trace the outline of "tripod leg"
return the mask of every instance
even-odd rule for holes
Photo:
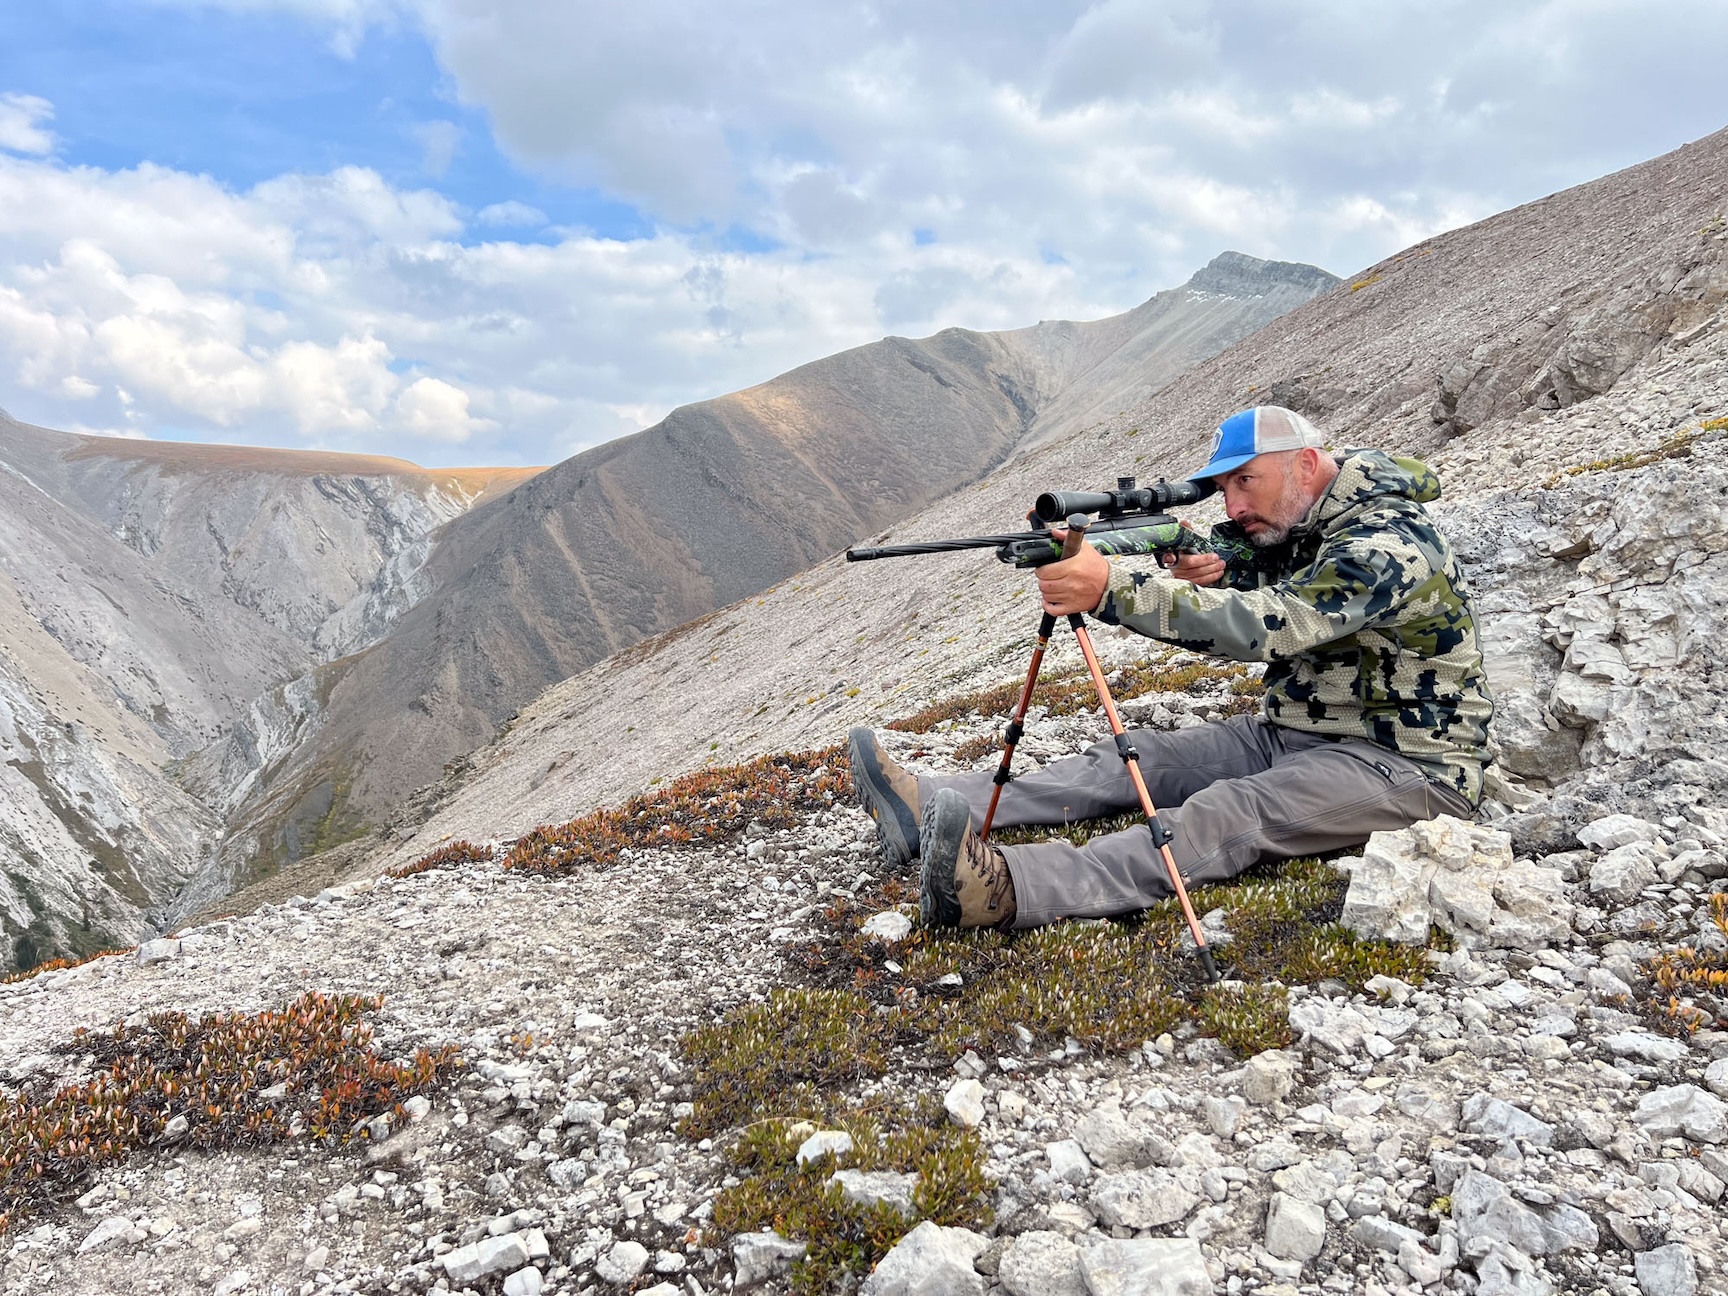
[[[1208,981],[1218,981],[1219,975],[1183,880],[1169,848],[1172,836],[1161,822],[1138,764],[1138,755],[1127,739],[1125,728],[1117,711],[1082,616],[1075,613],[1068,618],[1081,650],[1118,749],[1140,800],[1153,840],[1161,855],[1196,947],[1196,951]]]
[[[1024,720],[1030,705],[1044,656],[1054,629],[1056,617],[1046,612],[1040,622],[1036,644],[1015,713],[1005,732],[1005,744],[999,766],[993,778],[994,786],[989,804],[979,836],[981,840],[988,840],[1003,788],[1011,779],[1010,768],[1016,746],[1024,731]]]

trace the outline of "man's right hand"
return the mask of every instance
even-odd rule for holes
[[[1211,553],[1180,553],[1167,569],[1168,574],[1200,586],[1210,586],[1218,584],[1225,574],[1225,561],[1221,556]]]

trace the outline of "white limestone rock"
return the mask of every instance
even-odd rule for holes
[[[1143,1168],[1154,1160],[1155,1144],[1151,1131],[1130,1121],[1117,1107],[1100,1107],[1090,1112],[1079,1121],[1075,1128],[1074,1137],[1092,1164],[1102,1169]]]
[[[862,1171],[850,1169],[840,1171],[830,1177],[830,1183],[838,1186],[847,1202],[866,1207],[885,1206],[906,1218],[913,1218],[917,1212],[913,1202],[918,1176],[891,1171]]]
[[[1191,1176],[1197,1186],[1198,1176],[1192,1169],[1179,1174],[1161,1169],[1149,1169],[1101,1176],[1092,1187],[1090,1201],[1098,1217],[1105,1224],[1136,1229],[1159,1227],[1184,1219],[1200,1201],[1199,1192],[1186,1181]]]
[[[1080,1251],[1079,1267],[1089,1296],[1211,1296],[1215,1289],[1198,1242],[1190,1238],[1153,1238],[1147,1239],[1102,1241]]]
[[[1652,1250],[1636,1254],[1634,1258],[1635,1273],[1642,1296],[1694,1296],[1698,1289],[1697,1267],[1685,1243],[1675,1242]]]
[[[963,1128],[972,1129],[980,1125],[985,1118],[984,1090],[980,1081],[974,1078],[963,1078],[956,1081],[944,1097],[944,1107],[953,1123]]]
[[[1002,1255],[998,1271],[999,1281],[1009,1296],[1088,1296],[1086,1284],[1081,1274],[1079,1247],[1057,1232],[1030,1231],[1017,1236]]]
[[[1646,1031],[1626,1031],[1603,1036],[1598,1041],[1603,1048],[1617,1056],[1631,1056],[1647,1062],[1659,1064],[1677,1062],[1687,1057],[1690,1051],[1684,1041],[1656,1035]]]
[[[873,938],[885,944],[895,944],[903,940],[910,934],[913,925],[910,917],[896,910],[887,910],[874,915],[862,924],[860,931],[863,936]]]
[[[1592,821],[1578,832],[1578,839],[1582,845],[1604,853],[1629,844],[1661,841],[1662,837],[1660,826],[1628,814],[1611,814]]]
[[[1241,1082],[1242,1095],[1250,1102],[1263,1106],[1281,1100],[1292,1092],[1300,1063],[1299,1056],[1283,1050],[1266,1050],[1250,1058],[1244,1066]]]
[[[945,1228],[927,1220],[908,1233],[891,1249],[861,1286],[860,1296],[984,1296],[984,1280],[972,1264],[989,1244],[986,1238],[963,1228]]]
[[[1654,1138],[1666,1138],[1678,1134],[1696,1142],[1720,1144],[1728,1141],[1728,1104],[1695,1085],[1682,1084],[1656,1089],[1640,1098],[1633,1119]]]
[[[1728,1098],[1728,1056],[1714,1060],[1706,1069],[1703,1078],[1706,1086],[1719,1098]]]
[[[1078,1186],[1084,1183],[1092,1177],[1094,1167],[1079,1143],[1071,1138],[1046,1145],[1046,1153],[1049,1161],[1051,1177],[1058,1181]]]
[[[1659,873],[1652,859],[1651,846],[1642,842],[1633,842],[1612,849],[1591,865],[1589,872],[1589,891],[1599,904],[1623,907],[1635,903],[1644,889],[1659,881]]]
[[[736,1235],[731,1243],[735,1270],[734,1291],[756,1286],[786,1273],[794,1263],[803,1258],[807,1250],[806,1243],[792,1241],[771,1230]]]
[[[1575,912],[1558,871],[1513,858],[1510,835],[1443,815],[1399,831],[1374,833],[1364,849],[1362,862],[1353,870],[1341,920],[1361,936],[1425,944],[1430,925],[1438,924],[1466,948],[1497,947],[1536,950],[1568,939]]]
[[[1326,1215],[1321,1206],[1281,1192],[1272,1195],[1267,1212],[1264,1243],[1267,1251],[1280,1258],[1305,1262],[1317,1256],[1324,1247],[1326,1232]]]
[[[839,1157],[852,1151],[854,1144],[852,1136],[844,1130],[820,1130],[809,1135],[800,1145],[795,1155],[796,1162],[802,1166],[825,1156]]]
[[[1462,1112],[1465,1129],[1472,1133],[1503,1140],[1522,1139],[1538,1147],[1551,1146],[1555,1128],[1506,1101],[1484,1094],[1475,1094],[1463,1104]]]
[[[138,948],[135,959],[143,967],[172,960],[182,956],[182,940],[170,938],[158,938],[143,942]]]
[[[1504,1183],[1492,1176],[1472,1168],[1465,1171],[1451,1191],[1451,1215],[1457,1227],[1459,1248],[1465,1255],[1476,1259],[1486,1255],[1491,1244],[1503,1244],[1526,1256],[1539,1256],[1547,1253],[1548,1240],[1539,1215],[1513,1197]]]
[[[520,1235],[513,1232],[499,1236],[483,1238],[473,1243],[448,1252],[440,1260],[451,1281],[467,1284],[488,1274],[517,1270],[530,1261],[528,1246]],[[624,1243],[620,1246],[635,1247],[641,1253],[645,1264],[647,1252],[636,1243]]]

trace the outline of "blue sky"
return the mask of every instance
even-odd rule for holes
[[[815,8],[779,0],[571,5],[559,0],[75,0],[9,9],[0,55],[0,406],[27,420],[75,430],[394,453],[428,463],[547,462],[652,422],[674,405],[755,383],[811,358],[882,336],[1113,314],[1177,283],[1225,247],[1351,273],[1421,238],[1667,150],[1725,125],[1713,83],[1676,73],[1686,49],[1728,48],[1728,7],[1706,0],[1654,7],[1615,0],[1441,0],[1422,8],[1340,0],[1102,0],[1098,3],[873,0]]]
[[[320,173],[345,165],[369,168],[396,187],[433,186],[473,211],[513,201],[545,214],[547,226],[574,226],[619,239],[651,234],[653,223],[633,206],[590,187],[548,181],[498,151],[484,109],[458,103],[453,80],[439,68],[426,38],[400,21],[371,27],[351,47],[335,45],[329,25],[296,12],[244,12],[105,0],[63,0],[53,5],[19,6],[7,15],[7,39],[0,43],[0,87],[51,102],[61,162],[117,170],[148,162],[217,178],[240,190],[289,172]],[[537,226],[519,230],[517,237],[552,237]]]

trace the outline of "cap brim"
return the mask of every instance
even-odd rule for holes
[[[1257,457],[1259,452],[1231,455],[1215,459],[1190,475],[1189,481],[1197,481],[1213,478],[1236,469]]]

